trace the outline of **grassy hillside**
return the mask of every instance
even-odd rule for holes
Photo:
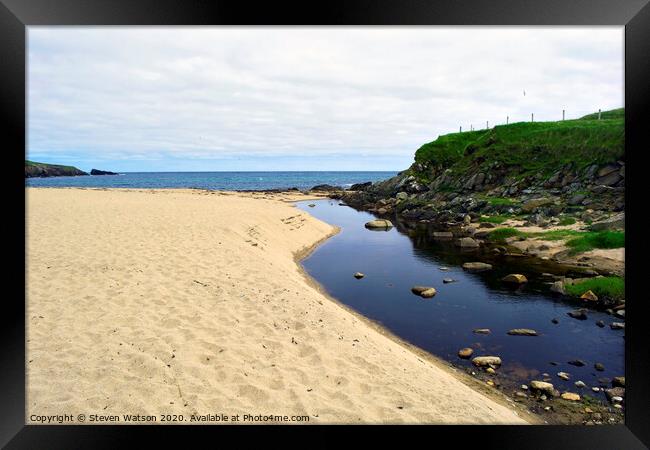
[[[493,167],[506,168],[513,175],[524,176],[541,173],[547,176],[570,163],[577,171],[591,164],[604,164],[624,159],[624,109],[601,112],[601,120],[597,120],[598,112],[579,119],[553,122],[522,122],[499,126],[486,130],[448,134],[422,146],[416,152],[413,170],[425,174],[429,168],[437,172],[441,169],[451,169],[452,173],[461,174],[472,168],[483,168],[488,171]]]
[[[71,166],[59,165],[42,163],[26,160],[25,161],[25,178],[34,177],[68,176],[73,176],[88,175],[88,173],[82,171],[75,167]]]

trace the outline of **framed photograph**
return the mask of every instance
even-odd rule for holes
[[[606,1],[337,2],[315,5],[268,3],[254,6],[228,1],[85,1],[3,0],[0,6],[2,78],[0,99],[15,202],[11,244],[25,265],[8,263],[4,276],[17,293],[5,300],[1,444],[7,448],[111,448],[129,446],[133,437],[157,433],[235,433],[241,437],[299,431],[327,436],[345,426],[346,432],[371,429],[375,437],[414,432],[497,448],[643,449],[649,445],[648,347],[645,343],[642,220],[644,129],[648,116],[650,9],[646,0]],[[18,177],[23,152],[25,176]]]

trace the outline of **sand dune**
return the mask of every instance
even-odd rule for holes
[[[472,389],[441,364],[412,351],[325,296],[295,263],[295,256],[337,231],[290,204],[298,195],[243,194],[180,190],[27,189],[26,295],[27,357],[27,423],[31,414],[183,414],[186,419],[192,414],[307,415],[311,423],[526,423],[512,406]]]

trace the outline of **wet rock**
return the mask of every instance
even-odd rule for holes
[[[610,324],[610,328],[613,330],[625,329],[625,323],[621,322],[614,322]]]
[[[313,204],[310,204],[307,206],[312,208],[316,206],[316,205],[312,203]]]
[[[424,298],[430,298],[436,295],[436,289],[432,287],[426,286],[413,286],[411,289],[412,293]]]
[[[434,240],[448,240],[453,239],[453,233],[448,231],[436,231],[432,233],[432,236]]]
[[[605,369],[604,365],[601,363],[596,363],[595,362],[594,367],[597,371],[604,371]]]
[[[510,274],[501,279],[503,282],[516,284],[520,284],[527,283],[528,281],[526,277],[524,275],[520,274]]]
[[[379,229],[389,229],[393,227],[393,226],[392,222],[386,219],[376,219],[366,223],[365,226],[366,228]]]
[[[486,328],[478,328],[480,329],[475,329],[474,328],[473,333],[478,334],[490,334],[491,332],[491,330]]]
[[[326,184],[320,184],[322,185],[317,185],[311,188],[311,191],[325,191],[329,192],[334,191],[338,191],[342,189],[341,187],[333,186]]]
[[[546,394],[550,396],[553,396],[554,392],[554,388],[553,384],[546,382],[537,380],[533,380],[530,384],[530,388],[534,391],[541,392]]]
[[[580,298],[586,301],[596,302],[598,301],[598,297],[590,290],[588,290],[580,296]]]
[[[620,376],[618,377],[614,377],[612,380],[612,386],[615,387],[620,387],[624,388],[625,386],[625,378],[624,376]]]
[[[468,359],[472,356],[473,352],[473,349],[469,348],[464,348],[460,350],[459,349],[458,356],[463,359]]]
[[[570,378],[570,374],[565,372],[558,372],[557,375],[560,378],[568,381]]]
[[[573,384],[578,388],[585,388],[586,386],[586,384],[582,381],[577,381]]]
[[[569,316],[575,319],[582,320],[586,320],[587,318],[586,310],[582,309],[578,309],[580,310],[575,310],[567,313]]]
[[[604,321],[600,320],[596,322],[596,324],[597,326],[602,328],[606,326],[605,325]]]
[[[450,283],[457,282],[457,280],[450,278],[445,278],[444,280],[443,278],[443,283],[447,284]]]
[[[577,393],[566,392],[561,394],[561,398],[566,400],[573,401],[580,401],[581,399],[580,395],[576,394]]]
[[[363,191],[370,187],[372,184],[372,182],[364,182],[366,183],[361,183],[353,184],[350,188],[351,191]]]
[[[462,248],[478,248],[480,245],[477,241],[470,237],[464,237],[456,241],[456,245]]]
[[[619,387],[614,387],[616,388],[605,389],[605,394],[608,400],[611,401],[613,397],[619,397],[624,398],[625,396],[625,388]]]
[[[554,318],[550,321],[554,324],[558,324],[559,322],[560,321],[556,318]]]
[[[462,267],[466,270],[472,272],[479,272],[489,270],[491,270],[493,265],[485,263],[481,262],[467,262],[469,263],[464,263]]]
[[[521,328],[523,329],[512,329],[507,332],[508,335],[523,336],[538,336],[538,335],[537,331],[530,329],[525,329]]]
[[[501,358],[496,356],[481,356],[479,357],[475,357],[472,361],[473,364],[478,367],[499,367],[501,364]]]
[[[551,292],[552,292],[564,295],[566,294],[565,285],[564,287],[564,282],[560,280],[553,282],[550,288]]]
[[[356,272],[353,276],[357,279],[360,279],[364,277],[365,276],[364,274],[360,272]]]
[[[581,360],[577,359],[578,360],[573,360],[568,362],[568,364],[578,367],[582,367],[585,366],[585,362]]]

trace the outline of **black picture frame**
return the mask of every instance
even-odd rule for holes
[[[296,429],[319,435],[309,439],[321,445],[331,439],[335,446],[341,438],[330,438],[331,431],[370,431],[371,437],[383,439],[390,433],[414,443],[414,433],[428,445],[442,446],[441,435],[456,442],[481,448],[633,449],[650,447],[650,362],[650,353],[644,339],[647,335],[646,313],[648,300],[643,281],[645,268],[643,258],[649,244],[642,234],[644,179],[643,153],[650,150],[644,131],[649,123],[650,85],[650,7],[647,0],[476,0],[469,1],[393,0],[330,0],[326,2],[251,2],[228,0],[111,0],[0,0],[0,109],[5,155],[11,166],[1,178],[15,203],[6,221],[13,251],[6,255],[3,287],[12,286],[12,295],[4,295],[1,334],[0,360],[1,396],[0,444],[9,448],[127,448],[135,437],[167,439],[173,434],[207,434],[220,440],[207,441],[213,445],[223,442],[226,434],[237,433],[239,438],[263,437],[275,440]],[[351,427],[339,426],[282,427],[270,426],[225,427],[91,426],[25,426],[25,291],[19,280],[25,281],[24,249],[25,209],[25,190],[20,149],[25,150],[26,138],[25,76],[26,72],[26,27],[33,25],[295,25],[615,25],[625,26],[626,189],[627,241],[635,245],[626,245],[626,310],[626,405],[625,426],[485,426]]]

